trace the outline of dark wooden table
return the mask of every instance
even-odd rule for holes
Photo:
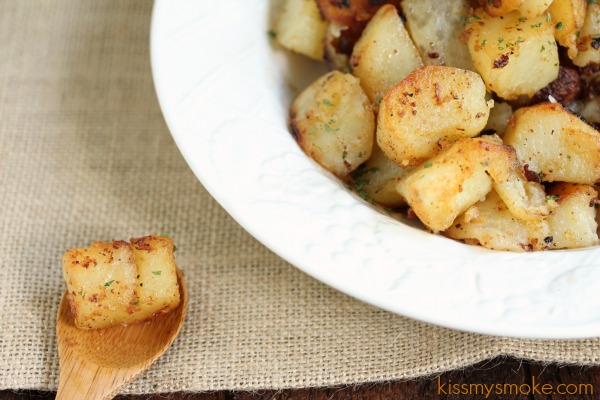
[[[559,366],[554,364],[545,366],[541,364],[507,358],[496,358],[462,370],[448,372],[436,377],[409,381],[355,385],[340,387],[248,392],[233,392],[229,391],[197,394],[183,393],[173,393],[150,396],[118,396],[117,400],[148,400],[152,399],[191,400],[342,400],[348,399],[369,400],[401,400],[456,399],[472,400],[479,399],[497,399],[560,400],[571,399],[575,400],[600,399],[600,367]],[[54,393],[40,392],[26,392],[0,391],[0,400],[29,400],[54,399]]]

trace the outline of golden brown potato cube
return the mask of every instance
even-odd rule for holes
[[[548,190],[548,195],[555,198],[558,205],[552,212],[547,219],[549,225],[551,237],[550,249],[577,248],[598,245],[600,242],[597,233],[596,211],[594,206],[597,199],[598,193],[593,187],[586,185],[560,182],[552,186]]]
[[[378,117],[376,137],[379,145],[387,157],[403,166],[417,165],[463,137],[474,137],[485,127],[491,108],[485,98],[485,87],[482,80],[476,73],[451,67],[431,65],[417,69],[388,92],[381,102]]]
[[[477,202],[483,200],[493,187],[505,203],[513,215],[520,219],[531,221],[542,220],[550,211],[541,184],[527,181],[517,159],[514,149],[504,145],[498,136],[492,135],[478,138],[465,138],[455,143],[452,147],[426,162],[420,167],[399,182],[397,189],[423,223],[435,232],[444,230],[450,227],[455,218]]]
[[[546,250],[551,239],[549,225],[545,220],[531,221],[523,221],[515,218],[503,201],[495,191],[491,191],[484,201],[475,204],[455,220],[451,227],[443,233],[448,237],[464,241],[471,244],[479,244],[484,247],[496,250],[514,251],[519,252],[537,250]]]
[[[125,241],[95,242],[89,247],[68,250],[63,258],[63,273],[67,286],[67,296],[74,318],[76,327],[84,329],[104,328],[119,324],[130,324],[142,321],[173,309],[180,305],[179,290],[173,252],[173,242],[169,237],[148,236],[141,238],[131,239],[131,244]]]
[[[425,65],[444,65],[474,71],[474,67],[466,44],[463,39],[465,16],[468,12],[470,5],[468,0],[453,0],[449,1],[429,0],[402,0],[401,6],[406,19],[406,26],[415,45],[421,56]]]
[[[577,41],[578,55],[573,59],[573,63],[578,66],[582,67],[592,63],[600,63],[600,5],[596,3],[588,3],[587,9],[584,23]]]
[[[63,275],[67,284],[68,298],[77,328],[89,329],[104,328],[112,325],[130,323],[137,299],[136,289],[137,279],[137,269],[133,252],[129,243],[122,241],[114,241],[110,243],[97,242],[88,248],[79,248],[68,250],[62,259]]]
[[[143,320],[174,309],[180,303],[180,296],[175,261],[173,252],[174,246],[172,239],[164,236],[149,236],[130,240],[137,265],[138,276],[137,289],[139,303],[136,308],[136,318]]]
[[[322,18],[315,0],[287,0],[278,21],[276,29],[276,39],[283,47],[317,60],[323,60],[324,52],[324,39],[327,27],[327,23]]]
[[[442,231],[448,228],[453,222],[455,218],[475,203],[483,199],[492,188],[492,181],[483,168],[474,168],[456,149],[452,149],[440,154],[416,169],[398,184],[397,190],[406,200],[421,222],[434,232]]]
[[[552,4],[553,0],[525,0],[519,8],[519,11],[523,17],[529,18],[538,16],[543,14],[547,12],[548,7]]]
[[[389,89],[406,77],[409,73],[423,65],[421,58],[408,34],[396,9],[393,5],[388,4],[381,7],[373,17],[368,24],[354,47],[350,63],[353,75],[359,78],[362,86],[369,98],[374,103],[382,99]]]
[[[525,107],[516,111],[508,125],[503,137],[506,144],[511,145],[516,151],[521,164],[527,164],[529,170],[541,174],[543,180],[549,182],[559,181],[592,185],[600,180],[600,132],[581,120],[558,104],[548,103],[542,103],[529,107]]]
[[[320,78],[303,91],[294,101],[291,108],[291,122],[292,130],[299,144],[306,153],[326,169],[339,177],[345,177],[370,157],[374,141],[375,124],[373,111],[369,100],[356,77],[336,71],[332,71]]]
[[[577,38],[585,20],[586,8],[586,0],[554,0],[548,10],[552,17],[552,21],[554,25],[554,35],[557,41],[563,46],[568,47],[568,54],[569,58],[573,59],[578,55]]]
[[[505,99],[511,100],[523,95],[531,96],[557,78],[559,69],[558,51],[553,32],[553,24],[546,15],[530,18],[522,17],[519,12],[515,11],[505,15],[501,18],[493,18],[480,10],[469,17],[467,26],[468,40],[468,47],[476,69],[482,77],[488,90]]]

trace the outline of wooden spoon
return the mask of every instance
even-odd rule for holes
[[[180,291],[180,304],[175,310],[147,321],[127,326],[119,326],[95,330],[83,330],[75,327],[65,292],[57,316],[57,332],[60,373],[57,400],[87,399],[91,400],[112,399],[124,385],[130,382],[143,372],[160,356],[168,349],[178,334],[185,318],[187,303],[187,292],[183,276],[178,269],[178,280]]]

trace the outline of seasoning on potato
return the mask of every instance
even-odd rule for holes
[[[67,296],[76,326],[82,329],[99,329],[121,324],[131,324],[143,321],[173,310],[179,305],[180,299],[177,271],[174,256],[174,245],[171,238],[164,236],[147,236],[133,239],[128,242],[120,240],[105,242],[100,241],[92,243],[90,247],[70,249],[64,254],[62,261],[63,276],[67,285]]]

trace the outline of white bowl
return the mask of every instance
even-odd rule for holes
[[[271,9],[276,3],[263,0],[159,0],[155,2],[151,38],[152,67],[159,100],[170,130],[183,155],[201,182],[220,204],[249,232],[270,249],[306,273],[354,297],[395,313],[446,327],[488,334],[540,338],[576,338],[600,336],[600,248],[571,251],[538,252],[521,254],[493,251],[463,244],[413,228],[376,210],[353,194],[303,153],[287,129],[288,107],[296,89],[306,86],[318,72],[314,63],[288,54],[272,45],[268,34]]]

